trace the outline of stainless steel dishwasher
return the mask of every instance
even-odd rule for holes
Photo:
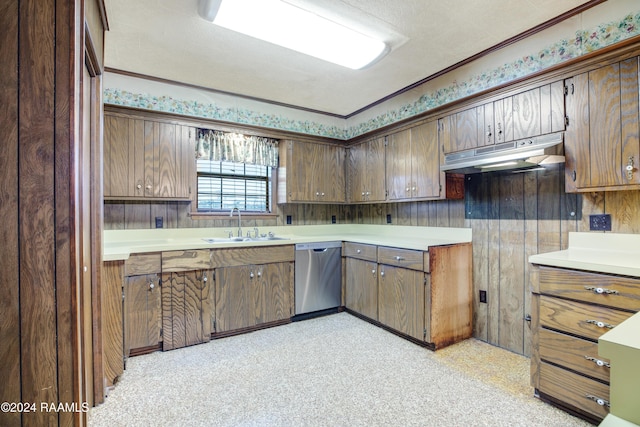
[[[319,242],[313,243],[296,244],[295,269],[295,315],[316,312],[336,308],[341,305],[341,242]]]

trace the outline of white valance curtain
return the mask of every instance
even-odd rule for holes
[[[225,161],[258,165],[272,167],[278,167],[278,141],[270,138],[211,130],[200,130],[196,151],[196,158],[203,158],[218,161]]]

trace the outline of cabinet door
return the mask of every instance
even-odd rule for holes
[[[478,112],[476,108],[472,108],[455,114],[455,126],[453,134],[453,151],[460,151],[475,148],[478,146]]]
[[[345,193],[346,189],[345,174],[346,149],[343,147],[326,145],[321,148],[324,153],[321,160],[324,167],[324,173],[319,177],[318,190],[321,196],[316,195],[319,201],[326,202],[336,202],[340,203],[345,202]]]
[[[352,258],[346,258],[346,266],[345,303],[346,307],[371,319],[378,320],[378,285],[377,264],[374,262],[365,261]]]
[[[125,278],[124,290],[125,340],[124,338],[125,356],[129,356],[130,350],[135,349],[156,346],[160,342],[161,318],[161,290],[158,274],[148,274],[150,275],[130,276]]]
[[[316,193],[319,193],[319,181],[324,173],[323,154],[324,156],[323,146],[319,144],[296,142],[298,141],[290,141],[288,149],[289,161],[289,165],[286,178],[290,201],[297,202],[316,201]]]
[[[104,170],[103,174],[104,190],[104,197],[144,197],[144,122],[140,120],[105,114],[104,119],[104,137],[103,160]]]
[[[438,138],[440,149],[443,154],[447,154],[454,151],[453,144],[453,126],[454,116],[446,116],[438,120]]]
[[[366,201],[366,195],[367,159],[367,155],[369,144],[367,142],[350,147],[348,150],[347,173],[348,185],[348,200],[351,202],[361,202]]]
[[[215,332],[224,332],[256,325],[255,324],[255,315],[253,311],[254,304],[252,296],[251,282],[249,281],[251,272],[253,267],[248,265],[228,267],[219,268],[215,270],[215,284],[216,288],[215,295]]]
[[[193,271],[164,273],[162,277],[162,317],[163,339],[163,350],[169,350],[210,341],[211,331],[211,294],[209,285],[211,274],[210,270],[197,270]]]
[[[437,121],[431,121],[418,126],[411,129],[411,154],[410,158],[411,162],[411,178],[410,182],[412,198],[435,198],[440,196],[440,185],[441,173],[439,169],[439,157],[438,144]]]
[[[367,200],[371,202],[376,201],[385,201],[386,186],[385,165],[385,137],[379,137],[368,142],[366,147],[367,151],[366,159],[367,158],[365,174],[365,189]]]
[[[511,141],[513,140],[513,120],[512,99],[511,97],[507,97],[494,102],[493,106],[494,114],[494,140],[496,144]]]
[[[257,276],[256,281],[258,285],[253,287],[255,293],[254,298],[257,310],[256,324],[266,323],[288,319],[292,316],[293,310],[292,304],[293,286],[293,263],[285,262],[280,263],[274,263],[256,266]]]
[[[396,330],[419,340],[425,340],[425,285],[423,272],[384,265],[379,265],[378,304],[378,321]]]
[[[513,136],[513,139],[516,140],[541,135],[541,106],[540,89],[537,88],[517,94],[512,97]]]
[[[398,200],[409,199],[411,196],[411,189],[410,185],[411,175],[411,135],[410,130],[405,130],[388,136],[386,150],[386,172],[387,194],[387,200]]]

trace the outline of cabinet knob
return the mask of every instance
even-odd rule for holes
[[[260,277],[261,277],[261,271],[258,271],[257,276]]]
[[[324,197],[325,195],[324,191],[323,193],[322,191],[321,196]]]
[[[380,274],[382,276],[384,276],[384,271],[381,271]]]
[[[361,249],[357,249],[356,252],[356,253],[360,254],[361,253]]]
[[[374,274],[376,273],[376,270],[374,269],[373,268],[371,272],[373,273],[371,274]]]
[[[633,156],[630,156],[628,159],[628,163],[626,167],[628,181],[633,179],[634,167],[634,160]]]
[[[136,187],[137,189],[141,189],[142,187],[142,185],[141,184],[137,184]]]
[[[250,278],[254,278],[254,274],[252,271],[249,276]]]
[[[365,192],[361,192],[363,193],[360,195],[365,196]]]
[[[406,187],[406,192],[409,192],[410,190],[410,188],[408,187]]]
[[[152,290],[155,288],[155,284],[152,282],[150,282],[149,285],[149,289]]]
[[[147,185],[146,188],[147,190],[151,190],[152,186],[151,185]]]
[[[396,261],[400,261],[405,259],[404,257],[400,256],[396,256],[394,257]]]

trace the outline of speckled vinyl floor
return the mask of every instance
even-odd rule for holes
[[[433,352],[409,342],[346,313],[340,313],[238,336],[221,339],[197,346],[131,358],[123,376],[104,404],[92,410],[89,416],[89,426],[438,426],[591,426],[587,423],[535,399],[529,383],[529,359],[473,339]]]

